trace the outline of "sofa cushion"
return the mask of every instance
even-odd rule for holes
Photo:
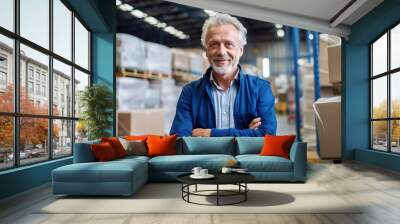
[[[125,162],[130,163],[132,161],[139,160],[137,161],[149,162],[147,161],[151,158],[146,156],[131,155],[130,156],[126,156],[126,157],[115,160],[112,162]]]
[[[101,142],[98,138],[98,140],[96,140],[84,142],[75,143],[75,145],[73,155],[73,162],[76,163],[95,162],[96,160],[92,151],[91,150],[91,145],[94,144],[98,144]]]
[[[249,155],[239,155],[235,157],[238,161],[241,168],[247,168],[249,172],[292,172],[293,170],[293,163],[289,160],[282,157],[272,156]]]
[[[126,160],[119,160],[104,162],[80,163],[72,164],[60,167],[54,170],[53,171],[53,181],[64,182],[127,182],[132,181],[132,176],[134,172],[139,172],[148,171],[143,167],[147,166],[146,162],[138,159],[131,159],[130,161]]]
[[[217,154],[234,155],[235,151],[235,143],[233,137],[183,137],[183,145],[182,150],[179,154],[191,155],[208,154]]]
[[[218,171],[226,164],[229,159],[236,159],[230,155],[223,155],[207,154],[205,155],[183,155],[167,156],[163,156],[155,157],[149,160],[149,170],[153,172],[155,171],[172,172],[170,171],[177,172],[191,172],[192,167],[202,167],[208,169],[212,172]]]
[[[237,144],[236,147],[236,155],[253,154],[258,154],[260,153],[263,146],[264,140],[264,138],[262,137],[236,137]]]

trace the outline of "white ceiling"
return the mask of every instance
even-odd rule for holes
[[[312,30],[336,35],[346,37],[350,34],[350,26],[382,2],[384,0],[293,0],[250,0],[246,1],[242,0],[168,0],[168,1],[220,12],[228,13],[234,15],[268,22],[281,24],[300,28],[308,30]],[[334,19],[336,14],[349,3],[353,3],[351,5]]]

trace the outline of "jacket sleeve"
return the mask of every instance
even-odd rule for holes
[[[176,134],[181,137],[185,136],[189,136],[192,134],[193,124],[193,120],[191,114],[191,92],[189,86],[185,86],[182,91],[178,100],[177,105],[176,112],[170,132],[171,135]]]
[[[256,103],[257,111],[258,116],[261,117],[261,126],[257,129],[249,129],[251,128],[243,129],[232,128],[224,129],[219,129],[213,128],[211,131],[211,136],[215,137],[224,136],[238,136],[261,137],[267,134],[272,135],[276,135],[276,128],[277,124],[276,120],[274,104],[275,104],[275,99],[270,88],[269,83],[263,80],[260,85],[259,92],[259,96]]]

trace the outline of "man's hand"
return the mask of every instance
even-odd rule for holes
[[[255,118],[254,118],[249,125],[249,128],[252,129],[257,129],[261,124],[261,118],[259,117]]]
[[[211,133],[211,129],[209,129],[195,128],[197,129],[193,129],[192,132],[192,136],[197,137],[210,137]]]

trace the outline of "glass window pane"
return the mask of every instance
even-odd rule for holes
[[[80,99],[80,92],[84,90],[85,88],[85,87],[89,86],[89,75],[80,71],[81,70],[75,69],[75,117],[79,117],[81,113],[81,109],[79,106],[79,101],[80,103],[79,97]]]
[[[75,17],[75,63],[79,65],[84,68],[89,70],[89,33],[79,20]]]
[[[1,0],[0,3],[0,26],[7,29],[11,31],[14,31],[14,22],[13,24],[14,11],[13,0]]]
[[[387,151],[387,121],[373,121],[372,124],[372,133],[373,149],[385,151]]]
[[[394,69],[400,67],[400,24],[391,30],[391,69]]]
[[[69,155],[73,154],[72,153],[72,121],[70,120],[53,120],[53,157],[59,157]]]
[[[387,118],[387,77],[385,76],[373,80],[372,87],[373,87],[372,92],[373,100],[372,98],[373,108],[373,113],[372,118]]]
[[[71,66],[65,64],[59,61],[54,59],[53,62],[53,92],[52,90],[53,98],[53,115],[67,117],[72,117],[72,77],[71,72],[72,74]]]
[[[395,120],[391,121],[391,151],[393,152],[400,153],[400,120]]]
[[[84,142],[88,140],[88,131],[86,123],[84,120],[77,120],[79,121],[75,121],[75,143],[80,142]]]
[[[14,148],[13,141],[13,132],[14,127],[13,124],[13,118],[9,116],[0,116],[0,166],[0,170],[3,169],[7,168],[12,167],[14,163],[13,148]]]
[[[31,41],[43,47],[48,49],[49,43],[49,0],[34,0],[36,1],[28,0],[20,0],[20,32],[22,36]]]
[[[400,88],[399,90],[400,82],[400,72],[393,74],[391,74],[391,116],[394,117],[400,118]]]
[[[2,35],[0,35],[0,111],[5,112],[14,112],[14,84],[13,61],[13,40]]]
[[[25,164],[32,163],[48,159],[49,158],[48,149],[48,119],[40,118],[21,117],[20,120],[20,164]]]
[[[21,43],[20,76],[20,107],[21,113],[30,114],[34,114],[47,115],[48,113],[49,98],[48,89],[49,82],[48,79],[48,65],[49,57],[46,55],[26,46]]]
[[[53,51],[71,61],[71,53],[72,45],[71,41],[72,35],[72,23],[71,25],[72,12],[59,0],[53,0],[53,18],[54,16],[53,23]]]
[[[387,34],[385,34],[374,43],[373,43],[372,47],[373,49],[372,56],[373,76],[380,74],[387,71]]]

